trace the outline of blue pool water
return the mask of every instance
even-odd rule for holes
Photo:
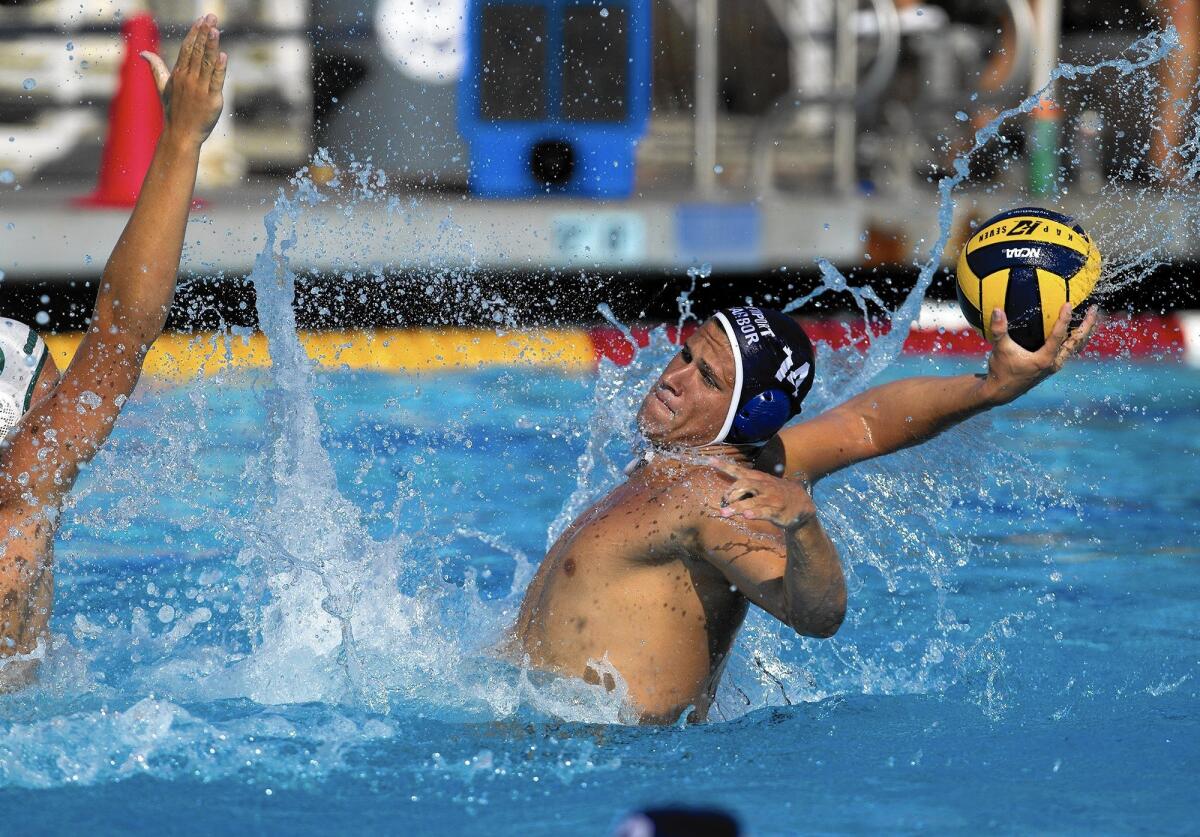
[[[742,633],[711,724],[663,729],[619,726],[607,697],[581,685],[546,684],[491,660],[485,648],[513,616],[521,583],[564,518],[614,480],[629,448],[629,409],[666,349],[655,349],[635,368],[576,377],[524,370],[402,377],[343,372],[318,376],[314,418],[301,405],[280,411],[280,391],[263,374],[143,391],[79,486],[57,548],[56,644],[38,688],[0,699],[0,832],[26,835],[67,829],[103,834],[196,832],[604,834],[623,810],[664,802],[717,804],[735,812],[754,835],[882,830],[1112,832],[1194,832],[1200,729],[1197,717],[1200,574],[1200,372],[1175,364],[1077,363],[1018,403],[972,421],[928,445],[829,479],[815,493],[851,578],[850,617],[833,641],[800,640],[756,613]],[[883,376],[965,371],[976,364],[902,360]]]
[[[633,408],[670,352],[661,337],[630,367],[574,377],[520,369],[406,377],[344,372],[312,376],[296,345],[288,257],[314,204],[331,200],[348,220],[365,201],[385,201],[392,223],[422,208],[400,204],[369,166],[349,165],[350,197],[298,179],[265,218],[264,247],[252,276],[274,369],[141,392],[74,493],[57,546],[55,642],[36,688],[0,699],[0,833],[190,833],[605,834],[624,811],[662,803],[722,805],[757,835],[827,832],[1196,832],[1194,778],[1200,765],[1197,601],[1200,597],[1200,373],[1171,361],[1142,365],[1076,363],[1018,403],[971,421],[927,445],[829,478],[814,495],[848,571],[851,604],[844,628],[832,641],[801,640],[757,612],[746,621],[708,724],[664,728],[622,726],[613,697],[595,686],[534,676],[497,661],[488,649],[514,618],[524,584],[553,537],[596,496],[616,483],[631,452]],[[892,359],[948,242],[966,158],[939,186],[939,234],[914,290],[890,318],[898,326],[866,355],[821,353],[809,414],[871,383],[910,374],[964,372],[977,364]],[[1114,237],[1147,241],[1142,258],[1109,268],[1109,283],[1135,282],[1169,237],[1155,221],[1131,232],[1127,217],[1156,217],[1151,194],[1115,228],[1083,219],[1104,249]],[[1103,71],[1113,90],[1144,83],[1170,43],[1149,35],[1126,51],[1135,59],[1055,70],[1062,83]],[[506,305],[479,298],[468,277],[439,274],[433,258],[427,297],[518,327]],[[848,291],[864,313],[879,302],[822,261],[823,291]],[[1033,108],[1034,95],[975,137],[978,148],[1003,120]]]

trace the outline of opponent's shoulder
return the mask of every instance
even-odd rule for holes
[[[719,500],[722,487],[728,484],[717,470],[701,463],[665,457],[658,457],[647,463],[631,476],[629,486],[631,492],[622,498],[622,505],[635,505],[646,514],[651,514],[661,523],[677,530],[694,528],[702,511]]]

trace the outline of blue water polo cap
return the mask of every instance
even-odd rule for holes
[[[714,315],[729,340],[733,353],[735,368],[734,390],[727,416],[714,443],[750,444],[765,442],[801,410],[801,403],[812,387],[815,371],[815,362],[812,344],[803,329],[794,319],[778,310],[746,306],[724,309]]]

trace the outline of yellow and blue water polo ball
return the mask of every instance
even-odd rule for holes
[[[1083,317],[1082,303],[1092,291],[1100,275],[1101,257],[1098,248],[1077,222],[1065,214],[1042,208],[1025,207],[1002,212],[981,225],[962,248],[957,265],[957,296],[964,315],[990,341],[994,338],[990,330],[991,312],[996,308],[1003,309],[1009,321],[1008,334],[1020,345],[1033,352],[1042,346],[1052,330],[1064,301],[1074,306],[1076,322]]]

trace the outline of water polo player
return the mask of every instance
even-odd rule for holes
[[[812,347],[800,327],[780,312],[746,306],[720,312],[692,334],[646,396],[637,419],[649,446],[625,481],[580,515],[552,546],[526,592],[510,647],[522,664],[626,691],[627,706],[643,722],[674,722],[686,711],[694,720],[706,717],[729,650],[751,602],[806,636],[828,637],[838,630],[845,613],[847,591],[836,550],[823,529],[809,489],[820,478],[855,463],[920,443],[973,414],[1015,398],[1055,371],[1084,344],[1096,320],[1095,310],[1068,336],[1071,309],[1064,305],[1048,342],[1032,353],[1008,338],[1005,314],[996,311],[990,329],[994,342],[986,374],[913,378],[876,387],[810,420],[779,431],[799,410],[815,376]]]
[[[48,625],[53,591],[52,555],[59,510],[82,465],[92,457],[110,433],[114,421],[138,379],[146,352],[162,330],[173,295],[201,146],[220,116],[227,57],[220,51],[216,17],[209,15],[196,22],[185,37],[175,69],[170,72],[158,57],[145,53],[166,106],[164,127],[135,208],[105,268],[88,328],[67,370],[61,376],[41,339],[23,324],[0,321],[0,349],[3,353],[0,391],[0,530],[5,533],[0,544],[0,692],[28,683],[48,647]]]

